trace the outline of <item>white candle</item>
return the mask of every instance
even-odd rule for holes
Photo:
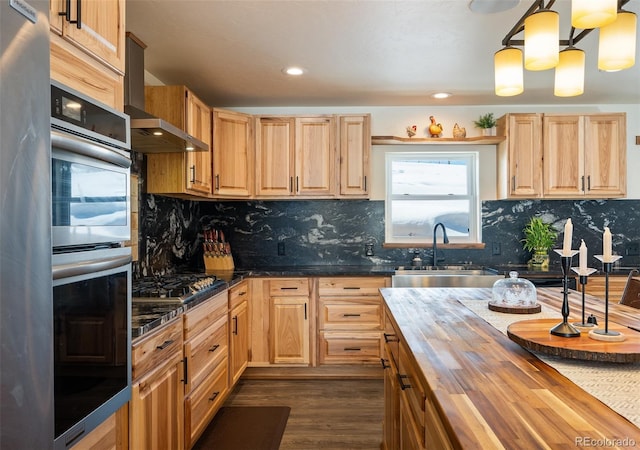
[[[581,275],[586,273],[587,267],[587,250],[588,250],[584,241],[585,240],[581,240],[581,244],[579,250],[579,274]]]
[[[604,226],[603,241],[603,262],[611,262],[612,256],[612,236],[609,228]]]
[[[562,254],[564,256],[571,256],[571,248],[572,236],[573,226],[570,217],[565,224],[564,231],[563,251]]]

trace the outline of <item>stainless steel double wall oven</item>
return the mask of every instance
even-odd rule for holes
[[[51,81],[51,174],[54,355],[54,377],[55,449],[65,449],[72,446],[129,400],[131,395],[131,251],[122,244],[130,238],[130,140],[129,117],[56,82]]]

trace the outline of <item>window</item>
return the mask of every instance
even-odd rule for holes
[[[464,243],[481,242],[480,209],[478,195],[478,152],[442,153],[413,153],[387,153],[385,163],[386,167],[385,238],[386,243],[423,243],[432,241],[434,226],[440,222],[444,224],[451,243]]]

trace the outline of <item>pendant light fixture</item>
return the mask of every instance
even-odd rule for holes
[[[499,96],[514,96],[522,93],[524,89],[523,76],[523,59],[522,50],[514,47],[506,47],[495,53],[494,58],[495,86],[495,93]]]
[[[591,29],[605,26],[615,21],[618,7],[618,0],[572,0],[571,5],[571,24],[574,28],[583,29]]]
[[[619,10],[615,21],[607,26],[600,28],[599,33],[598,68],[604,71],[616,71],[625,69],[631,67],[635,64],[636,42],[637,18],[635,13],[621,10]]]
[[[546,9],[542,9],[528,16],[524,21],[524,65],[527,70],[535,71],[546,70],[555,67],[558,63],[559,55],[559,14],[554,11]]]
[[[581,95],[584,91],[584,79],[585,57],[584,51],[573,47],[569,47],[559,52],[559,62],[555,69],[555,74],[554,95],[560,97],[568,97]]]

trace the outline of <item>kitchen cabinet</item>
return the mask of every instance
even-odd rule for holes
[[[185,445],[187,449],[191,448],[210,422],[222,404],[229,388],[228,377],[228,290],[215,295],[203,303],[189,310],[183,315],[184,337],[184,349],[186,369],[185,395],[184,399],[185,421]]]
[[[230,324],[229,337],[229,371],[230,385],[233,386],[239,379],[248,364],[249,358],[249,345],[250,333],[249,326],[250,324],[248,307],[250,295],[249,282],[245,280],[233,286],[229,290],[229,320]]]
[[[254,165],[253,119],[250,115],[213,108],[213,167],[214,179],[213,193],[215,197],[221,197],[238,198],[249,197],[253,195]]]
[[[335,197],[337,181],[336,176],[335,120],[333,116],[315,116],[313,117],[257,117],[256,125],[256,197],[282,197],[331,198]]]
[[[145,86],[145,110],[149,113],[163,119],[205,143],[209,146],[209,151],[189,152],[151,153],[147,154],[147,193],[162,194],[180,197],[193,198],[203,197],[210,198],[212,194],[212,157],[211,108],[204,103],[186,86]]]
[[[50,51],[50,77],[119,111],[124,111],[124,96],[125,0],[86,1],[68,2],[61,0],[50,0],[50,28],[51,32]],[[80,29],[77,21],[80,17]]]
[[[363,114],[359,115],[341,115],[337,117],[338,125],[339,160],[340,190],[340,197],[356,197],[367,198],[369,194],[370,170],[371,137],[370,122],[370,114]]]
[[[319,278],[318,283],[318,312],[319,346],[318,355],[320,364],[363,364],[372,363],[379,364],[382,354],[382,333],[383,327],[382,300],[378,289],[386,286],[386,281],[384,277],[340,277],[336,278]]]
[[[570,115],[554,114],[545,114],[543,121],[544,176],[544,198],[574,198],[578,197],[601,198],[625,197],[626,193],[626,117],[624,113]]]
[[[270,281],[270,327],[272,331],[271,350],[271,362],[275,364],[310,364],[310,332],[309,287],[307,278],[292,279],[278,279]]]
[[[507,138],[497,145],[498,181],[498,198],[540,198],[543,194],[543,187],[542,182],[543,174],[542,165],[543,161],[542,138],[542,114],[536,113],[517,113],[503,115],[497,122],[497,133]]]
[[[400,441],[400,411],[399,413],[400,388],[398,382],[398,348],[399,339],[395,332],[390,318],[386,312],[385,317],[384,346],[382,364],[384,371],[384,409],[382,450],[394,450],[400,448],[399,439]]]
[[[97,450],[102,449],[125,450],[129,449],[128,434],[129,427],[128,424],[128,415],[129,404],[127,403],[106,419],[106,420],[78,442],[69,447],[70,450]]]
[[[130,449],[153,448],[171,450],[184,448],[184,436],[183,432],[184,416],[183,402],[184,398],[183,341],[182,335],[183,329],[180,317],[134,342],[132,348],[132,391],[129,416],[130,424]]]
[[[79,0],[72,2],[61,0],[50,0],[50,29],[86,53],[99,60],[119,73],[124,73],[125,33],[125,0],[105,0],[101,1]]]

